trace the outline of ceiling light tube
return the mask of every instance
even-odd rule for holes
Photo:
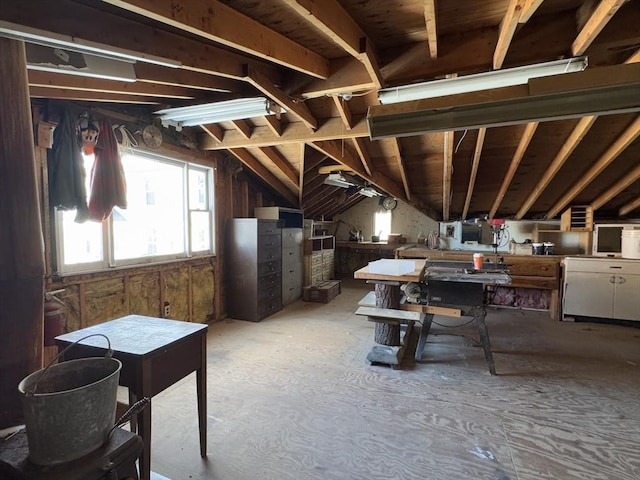
[[[576,72],[584,70],[588,64],[587,57],[583,56],[562,60],[493,71],[470,75],[384,89],[379,91],[378,97],[381,104],[389,104],[458,94],[517,85],[526,84],[530,78],[534,78]]]
[[[274,104],[264,97],[257,97],[253,98],[246,98],[206,104],[166,109],[154,112],[158,114],[163,122],[173,124],[177,123],[183,126],[192,126],[244,119],[269,115],[284,111],[279,106]]]
[[[62,48],[70,50],[104,57],[122,61],[127,61],[131,63],[140,62],[149,63],[161,66],[173,68],[180,68],[181,62],[170,59],[119,48],[82,39],[75,37],[33,28],[0,20],[0,36],[51,47],[58,48]]]

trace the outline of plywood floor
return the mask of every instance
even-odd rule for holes
[[[260,323],[231,320],[211,325],[208,337],[208,460],[199,457],[194,374],[154,398],[153,419],[152,469],[173,480],[312,480],[465,479],[526,480],[557,479],[640,480],[640,328],[588,323],[557,323],[543,313],[491,309],[487,317],[498,377],[489,375],[473,324],[456,330],[433,324],[423,361],[400,370],[368,365],[365,358],[373,342],[373,324],[353,314],[357,302],[370,287],[354,281],[346,281],[341,295],[327,305],[299,301]],[[457,323],[437,316],[439,323]]]

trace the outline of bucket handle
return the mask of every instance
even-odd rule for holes
[[[111,347],[110,339],[104,334],[97,333],[85,336],[79,339],[66,347],[55,356],[47,366],[40,374],[37,379],[34,383],[32,388],[27,391],[25,391],[25,395],[31,396],[36,394],[36,390],[39,382],[43,377],[46,373],[49,368],[65,353],[80,342],[88,338],[96,336],[100,336],[105,338],[107,342],[108,346],[107,352],[105,354],[105,358],[111,358],[113,354],[113,351]]]

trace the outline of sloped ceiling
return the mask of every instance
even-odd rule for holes
[[[195,127],[200,135],[199,148],[234,157],[271,187],[285,205],[303,207],[307,216],[329,218],[363,199],[362,195],[347,196],[343,188],[324,185],[318,167],[344,164],[379,191],[401,199],[438,221],[485,215],[512,218],[556,218],[568,205],[593,205],[597,215],[611,217],[640,216],[640,119],[636,111],[494,127],[481,127],[371,140],[366,119],[369,108],[379,105],[377,93],[380,88],[585,55],[589,57],[589,69],[640,62],[640,1],[636,0],[352,0],[188,1],[164,0],[4,1],[0,7],[1,20],[105,45],[179,61],[179,69],[137,62],[135,84],[35,71],[28,72],[32,97],[146,105],[150,113],[164,106],[181,106],[264,94],[286,109],[286,114]]]

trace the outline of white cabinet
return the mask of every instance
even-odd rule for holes
[[[640,321],[640,260],[566,257],[565,262],[563,316],[588,316],[593,317]]]

